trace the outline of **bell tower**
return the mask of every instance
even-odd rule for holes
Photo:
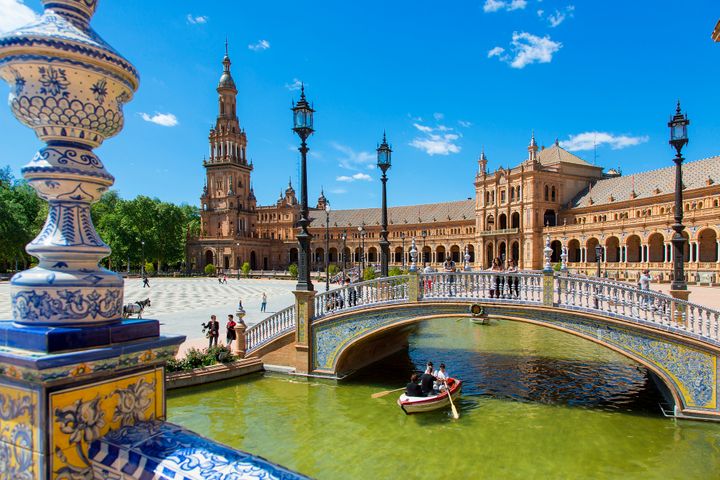
[[[255,196],[250,183],[250,177],[253,167],[252,162],[248,163],[246,154],[247,142],[246,133],[240,126],[236,111],[237,91],[230,69],[231,65],[226,41],[224,57],[222,61],[223,70],[216,89],[218,96],[218,113],[215,125],[209,131],[209,157],[202,163],[206,170],[206,182],[201,199],[202,209],[201,216],[202,222],[201,237],[218,238],[251,237],[256,206]]]

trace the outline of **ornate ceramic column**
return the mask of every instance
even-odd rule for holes
[[[0,449],[4,454],[1,476],[9,478],[93,478],[91,444],[110,431],[146,420],[165,419],[164,362],[175,354],[184,337],[161,337],[157,320],[122,320],[123,281],[120,275],[98,266],[98,262],[111,252],[93,227],[89,208],[115,181],[93,150],[106,139],[117,134],[123,128],[123,105],[130,100],[138,86],[137,70],[88,26],[97,4],[96,0],[43,0],[44,12],[34,23],[0,36],[0,77],[10,84],[9,106],[17,119],[32,129],[45,145],[21,171],[25,179],[49,205],[48,217],[39,235],[26,248],[39,262],[38,266],[15,275],[11,281],[11,300],[14,321],[0,322]]]

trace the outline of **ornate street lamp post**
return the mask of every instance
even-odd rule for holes
[[[331,208],[329,203],[326,203],[325,209],[326,217],[326,223],[325,246],[325,262],[326,284],[326,292],[329,291],[329,230],[330,212]]]
[[[346,276],[346,246],[347,234],[347,230],[344,230],[341,237],[343,242],[342,259],[343,264],[342,262],[343,281],[345,280]]]
[[[363,226],[359,226],[358,229],[361,239],[361,245],[360,250],[361,260],[360,258],[361,264],[361,268],[359,278],[362,279],[365,267],[364,244],[364,240],[366,232]]]
[[[401,259],[402,265],[402,269],[404,272],[405,266],[405,233],[401,231],[400,235],[402,242],[402,261]]]
[[[301,154],[301,204],[300,217],[298,224],[301,230],[297,237],[299,245],[298,274],[297,291],[312,291],[313,287],[310,277],[310,244],[311,236],[308,230],[309,221],[308,214],[307,179],[307,156],[308,148],[306,142],[307,138],[314,132],[313,125],[313,118],[314,110],[307,101],[304,92],[304,84],[301,88],[301,96],[299,101],[292,106],[294,125],[293,130],[302,141],[299,150]]]
[[[672,239],[673,251],[673,280],[671,286],[671,290],[680,291],[686,291],[687,289],[684,272],[684,252],[685,240],[682,234],[685,227],[682,223],[683,217],[683,193],[682,168],[683,158],[681,152],[682,148],[688,143],[687,127],[690,123],[686,114],[681,113],[680,101],[678,101],[675,115],[668,124],[670,128],[670,138],[669,143],[676,149],[676,155],[674,161],[676,165],[675,188],[675,224],[671,227],[675,232]]]
[[[141,240],[142,254],[141,274],[141,278],[145,276],[145,252],[144,248],[145,244],[144,239],[142,242]]]
[[[598,243],[595,248],[597,267],[597,277],[601,277],[601,263],[603,251],[602,246]]]
[[[425,267],[427,262],[425,255],[426,238],[428,234],[427,230],[422,230],[421,235],[423,239],[423,249],[421,253],[422,263],[423,263],[423,267]]]
[[[386,172],[391,166],[391,157],[392,151],[386,140],[386,136],[384,132],[382,142],[377,149],[377,164],[382,172],[382,195],[381,238],[379,243],[381,252],[381,277],[388,277],[389,245],[388,237],[387,200],[386,190],[387,178]]]

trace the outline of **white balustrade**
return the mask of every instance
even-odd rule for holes
[[[419,275],[420,291],[420,297],[425,300],[473,300],[494,301],[506,303],[542,303],[542,273],[534,272],[522,272],[512,273],[483,271],[483,272],[450,272],[424,273]]]
[[[403,303],[408,301],[408,285],[411,279],[410,275],[401,275],[371,280],[353,284],[330,291],[317,294],[315,300],[313,321],[332,313],[336,313],[360,307],[396,303]]]
[[[248,355],[262,346],[268,343],[272,340],[292,331],[294,331],[296,323],[295,314],[295,305],[291,306],[279,311],[247,329],[245,333],[246,339],[246,350]]]

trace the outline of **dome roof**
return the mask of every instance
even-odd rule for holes
[[[218,85],[218,89],[222,88],[226,88],[236,90],[235,84],[230,72],[230,68],[231,62],[228,55],[226,54],[223,61],[224,70],[220,78]]]

